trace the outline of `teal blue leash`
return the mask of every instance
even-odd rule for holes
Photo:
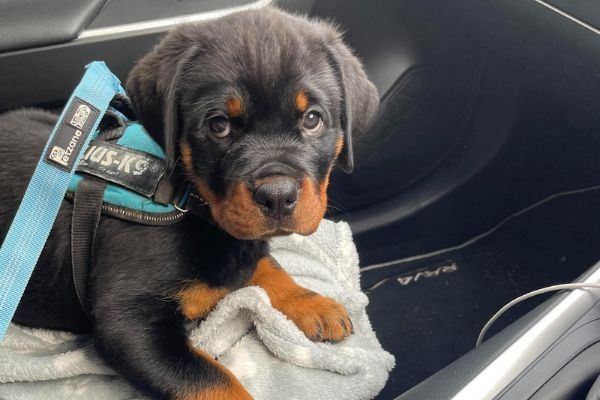
[[[86,73],[68,101],[52,132],[35,170],[25,194],[0,251],[0,340],[3,338],[49,235],[74,172],[100,121],[115,94],[124,92],[119,80],[111,72],[104,63],[95,61],[86,66]]]

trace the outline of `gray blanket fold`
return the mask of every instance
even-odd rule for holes
[[[192,342],[217,358],[233,372],[256,399],[307,399],[316,400],[337,399],[348,400],[371,399],[382,389],[394,364],[394,358],[382,349],[372,329],[365,310],[368,300],[360,290],[357,254],[348,224],[323,221],[318,231],[309,237],[294,235],[270,240],[271,253],[299,284],[335,299],[346,307],[354,324],[355,333],[339,344],[315,343],[307,339],[290,320],[270,306],[269,299],[263,289],[256,287],[243,288],[226,296],[200,326],[193,330],[190,335]],[[144,398],[100,361],[93,349],[91,338],[62,332],[28,328],[12,325],[0,348],[0,399],[141,399]]]

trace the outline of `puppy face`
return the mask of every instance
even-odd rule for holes
[[[310,234],[315,231],[326,210],[329,175],[336,161],[346,171],[353,170],[351,132],[363,131],[369,124],[377,109],[378,97],[374,86],[368,81],[360,64],[342,42],[339,33],[327,23],[307,21],[272,8],[235,14],[202,24],[184,26],[172,32],[134,68],[126,86],[139,119],[146,128],[165,148],[169,163],[174,164],[180,159],[187,178],[209,205],[214,220],[231,235],[241,239],[261,239],[288,233]]]

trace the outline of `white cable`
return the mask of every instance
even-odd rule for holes
[[[591,288],[600,289],[600,283],[589,283],[582,282],[578,283],[559,284],[535,290],[518,297],[508,303],[492,316],[482,329],[478,337],[475,347],[478,347],[482,342],[487,332],[493,323],[510,308],[519,303],[525,300],[538,295],[554,291],[565,290],[570,290]]]
[[[560,197],[579,194],[600,189],[600,185],[597,185],[586,188],[560,192],[549,196],[507,217],[495,226],[488,230],[458,245],[433,251],[431,252],[412,256],[404,258],[371,265],[360,268],[360,272],[364,272],[419,260],[462,249],[490,235],[510,221],[527,212],[543,204]]]

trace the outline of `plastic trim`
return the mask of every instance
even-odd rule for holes
[[[235,12],[266,7],[274,1],[272,0],[259,0],[250,4],[218,10],[180,16],[120,25],[91,29],[83,31],[75,41],[79,41],[131,34],[139,34],[167,30],[174,26],[185,23],[204,21],[218,18]]]
[[[551,309],[504,351],[499,355],[457,393],[451,400],[492,400],[497,396],[535,360],[539,357],[557,340],[588,310],[597,302],[600,295],[600,290],[596,289],[580,290],[572,292],[559,302]],[[592,273],[582,282],[589,283],[600,283],[600,261],[594,265]]]
[[[533,0],[537,3],[555,12],[577,24],[597,34],[600,34],[600,30],[593,26],[571,15],[557,7],[546,2],[541,0]]]

